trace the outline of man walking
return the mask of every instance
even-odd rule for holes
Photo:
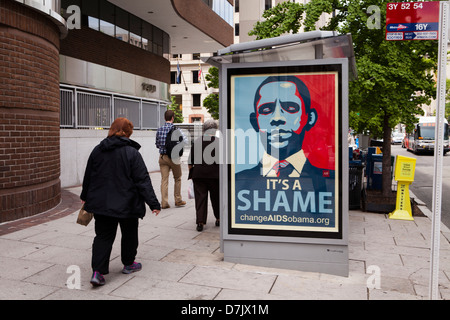
[[[168,201],[168,183],[170,170],[172,170],[174,181],[174,189],[175,207],[183,206],[187,203],[181,199],[181,182],[182,170],[180,164],[175,164],[167,154],[167,151],[165,147],[166,139],[168,132],[172,129],[174,120],[174,110],[167,110],[164,115],[166,123],[156,131],[156,146],[159,150],[160,155],[159,159],[159,163],[161,174],[161,208],[164,209],[170,208]],[[183,139],[186,140],[186,139],[183,134]]]

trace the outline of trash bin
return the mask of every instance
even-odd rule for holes
[[[363,170],[364,166],[360,162],[354,161],[349,162],[349,209],[352,210],[360,209],[361,207],[360,203],[361,203],[362,182],[363,178]]]

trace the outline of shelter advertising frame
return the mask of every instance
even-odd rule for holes
[[[220,130],[223,134],[222,152],[227,162],[222,165],[220,173],[221,211],[220,231],[221,235],[221,250],[224,254],[224,261],[268,267],[281,268],[348,276],[348,146],[348,99],[349,59],[345,58],[311,60],[228,63],[220,63]],[[294,169],[287,178],[280,176],[267,177],[264,167],[273,170],[274,166],[263,166],[265,153],[272,155],[272,147],[280,149],[278,159],[290,157],[280,157],[285,140],[294,146],[301,144],[304,157],[302,171],[295,166],[299,176],[292,176]],[[306,127],[304,136],[295,140],[288,140],[303,131],[298,127],[293,127],[289,130],[274,129],[276,140],[268,134],[271,121],[262,119],[265,115],[284,112],[286,122],[302,109],[305,116],[300,121],[300,127]],[[332,107],[331,116],[325,117],[320,106],[326,100]],[[328,225],[316,223],[316,217],[329,218]],[[309,170],[309,180],[303,181],[303,168]],[[312,177],[316,177],[320,187],[315,191]],[[235,220],[247,213],[246,221]],[[307,147],[322,147],[322,151],[312,149]],[[321,88],[314,88],[320,83],[325,79]],[[303,95],[307,88],[311,96]],[[293,216],[304,217],[301,222]],[[294,183],[300,179],[300,187]],[[235,211],[239,204],[241,210]]]
[[[342,116],[347,110],[347,102],[348,59],[323,60],[238,64],[222,64],[222,81],[226,81],[227,128],[231,134],[227,145],[229,157],[227,167],[227,227],[224,236],[261,236],[265,238],[290,239],[284,241],[312,240],[306,242],[321,242],[331,240],[336,243],[345,244],[344,223],[344,211],[348,190],[343,183],[348,172],[344,155],[347,149],[344,145],[348,124]],[[285,177],[281,176],[274,163],[283,158],[288,160],[301,159],[300,163],[293,163],[293,168]]]

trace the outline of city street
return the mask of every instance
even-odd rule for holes
[[[392,145],[392,156],[400,155],[417,159],[416,165],[415,178],[414,182],[410,186],[411,191],[421,200],[425,203],[428,208],[432,211],[433,191],[434,154],[419,154],[417,155],[398,145]],[[450,225],[450,197],[447,195],[450,195],[450,154],[444,155],[443,168],[443,184],[442,205],[441,209],[442,221],[448,228]]]

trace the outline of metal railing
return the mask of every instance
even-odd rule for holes
[[[160,101],[100,91],[63,85],[60,88],[61,105],[60,112],[60,127],[77,129],[80,128],[109,128],[114,119],[121,117],[125,117],[132,121],[134,128],[143,130],[156,129],[164,123],[164,113],[169,103],[165,101]]]

